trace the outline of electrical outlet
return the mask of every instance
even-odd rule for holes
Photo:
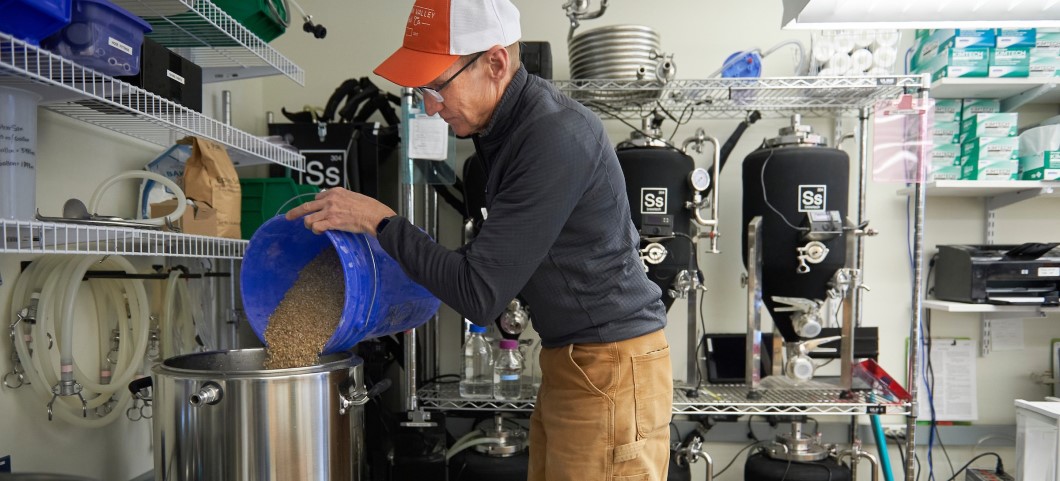
[[[890,425],[886,424],[883,425],[883,429],[885,437],[892,438],[896,437],[899,438],[904,438],[906,435],[906,424],[894,424]]]
[[[1,457],[0,458],[0,473],[11,473],[11,455],[6,455]]]

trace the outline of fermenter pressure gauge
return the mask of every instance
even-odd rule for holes
[[[692,188],[697,191],[703,191],[707,190],[710,184],[710,175],[705,168],[696,168],[691,173],[689,178]]]

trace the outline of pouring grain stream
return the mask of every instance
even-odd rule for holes
[[[280,369],[310,366],[316,364],[318,356],[338,325],[344,307],[345,295],[343,270],[335,248],[326,248],[301,270],[298,278],[270,316],[265,332],[267,357],[263,367],[267,369]]]

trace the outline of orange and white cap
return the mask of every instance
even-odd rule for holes
[[[462,56],[485,51],[496,45],[507,46],[519,40],[521,35],[518,9],[508,0],[416,0],[408,19],[402,46],[375,69],[375,73],[401,86],[410,87],[423,86],[434,80]]]

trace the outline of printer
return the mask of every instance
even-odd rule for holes
[[[935,273],[934,294],[937,299],[951,301],[976,303],[1039,305],[1060,305],[1060,251],[1057,247],[1060,243],[1027,243],[1019,245],[939,245],[934,267]]]

